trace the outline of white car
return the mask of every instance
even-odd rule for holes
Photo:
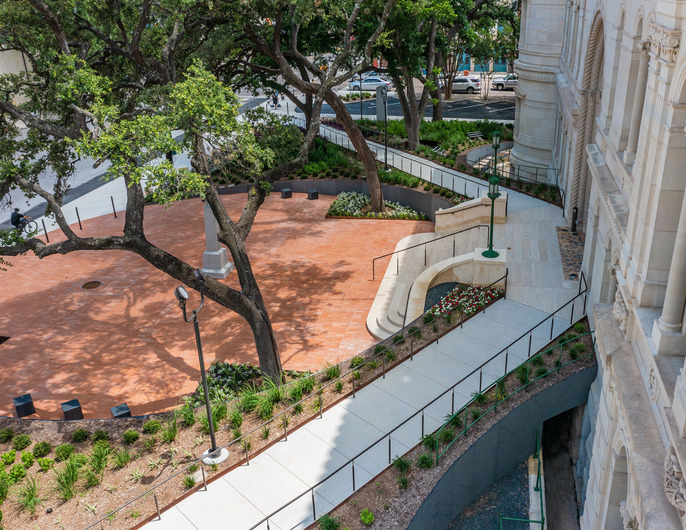
[[[452,92],[465,92],[469,94],[472,94],[480,90],[480,79],[477,77],[462,76],[458,76],[454,78],[452,88]]]
[[[518,78],[516,74],[508,74],[508,75],[500,77],[493,78],[492,83],[492,87],[496,89],[496,90],[513,89],[517,86],[518,82]]]
[[[392,85],[392,82],[383,79],[379,77],[367,77],[361,80],[361,85],[359,80],[352,81],[350,85],[350,90],[367,90],[374,91],[377,87],[384,86],[388,87],[390,89]]]

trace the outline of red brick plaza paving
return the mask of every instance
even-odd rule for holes
[[[181,396],[194,390],[200,375],[192,325],[184,323],[173,290],[179,283],[132,253],[117,251],[86,251],[39,259],[32,255],[10,259],[14,266],[0,273],[0,336],[11,337],[0,346],[0,415],[15,415],[11,398],[31,392],[39,418],[62,418],[60,403],[78,397],[86,418],[110,417],[109,408],[126,401],[135,415],[167,410],[178,404]],[[313,370],[351,356],[375,343],[365,329],[365,320],[381,280],[371,281],[371,258],[393,251],[398,241],[409,234],[432,231],[433,223],[412,221],[324,219],[333,196],[308,202],[304,193],[285,201],[273,193],[261,208],[247,242],[249,255],[273,323],[284,369]],[[204,245],[202,201],[188,199],[166,209],[155,204],[145,208],[147,238],[164,249],[201,268]],[[206,365],[215,359],[258,364],[250,327],[235,314],[208,299],[199,317]],[[83,236],[121,234],[123,214],[116,220],[111,215],[83,221]],[[223,196],[230,214],[237,219],[243,207],[245,194]],[[84,290],[80,286],[95,279],[104,283],[98,290]],[[197,307],[199,294],[191,290],[190,308]],[[224,281],[237,287],[235,272]]]

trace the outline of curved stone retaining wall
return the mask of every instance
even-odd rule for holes
[[[408,526],[408,530],[423,530],[429,528],[444,528],[498,479],[504,476],[533,453],[536,446],[536,432],[542,430],[543,422],[561,413],[586,403],[590,386],[596,377],[597,364],[563,380],[545,389],[515,409],[480,437],[448,470],[429,494]]]
[[[386,184],[382,184],[384,199],[405,205],[419,212],[423,212],[428,220],[435,221],[435,212],[440,209],[446,209],[454,206],[451,202],[435,194],[420,190],[401,187]],[[297,193],[305,193],[309,190],[316,190],[323,195],[337,195],[343,192],[356,192],[369,194],[369,188],[365,180],[339,180],[335,179],[323,180],[298,180],[273,182],[274,192],[278,193],[284,188],[288,188]],[[246,193],[252,185],[242,184],[237,186],[219,187],[219,194],[225,194]]]

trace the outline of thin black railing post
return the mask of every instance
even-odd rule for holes
[[[114,203],[113,196],[111,196],[111,200],[113,211],[114,217],[116,220],[117,216],[116,211]]]
[[[41,220],[43,227],[44,233],[46,238],[46,242],[49,243],[49,239],[45,224],[44,220],[42,218]]]
[[[570,327],[573,323],[574,309],[574,302],[572,302],[571,307],[570,325]]]
[[[483,373],[482,368],[480,368],[479,381],[479,393],[483,392],[482,391],[482,379]]]
[[[551,316],[551,323],[550,336],[550,340],[552,340],[553,336],[554,317],[552,314]]]
[[[355,471],[354,460],[351,461],[352,467],[352,481],[353,491],[356,491],[355,478]]]
[[[454,389],[455,387],[452,388],[451,407],[451,415],[454,414],[455,395]]]
[[[82,230],[82,224],[80,218],[80,217],[77,206],[75,209],[79,226],[80,230]]]
[[[509,356],[509,350],[510,349],[506,350],[505,363],[505,369],[504,374],[507,375],[508,358]]]
[[[531,355],[532,336],[532,333],[529,333],[529,340],[528,353],[527,357],[530,357]]]
[[[315,522],[317,518],[316,518],[315,499],[314,490],[313,488],[311,493],[312,495],[312,505],[313,515],[313,519]]]
[[[391,462],[391,437],[389,433],[388,444],[388,459],[389,465]]]
[[[154,501],[155,501],[156,509],[158,520],[161,520],[161,514],[158,501],[156,494],[157,493],[153,493]]]
[[[421,424],[421,435],[422,439],[424,437],[425,423],[424,409],[422,409]]]

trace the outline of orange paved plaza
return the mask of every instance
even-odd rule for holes
[[[31,392],[39,418],[62,418],[60,403],[78,397],[86,418],[110,417],[109,408],[126,401],[135,416],[166,410],[178,404],[181,396],[195,390],[200,375],[192,325],[184,323],[173,290],[179,283],[132,253],[117,251],[85,251],[39,259],[32,255],[9,259],[14,266],[0,273],[0,335],[10,339],[0,345],[0,415],[15,415],[11,398]],[[301,193],[286,201],[272,193],[261,208],[247,242],[250,259],[273,322],[284,369],[315,370],[351,356],[375,343],[364,325],[388,260],[377,268],[377,281],[371,281],[371,258],[393,251],[397,242],[409,234],[434,230],[431,222],[323,218],[334,197],[310,201]],[[204,249],[203,202],[193,198],[173,205],[168,209],[155,205],[146,207],[146,233],[149,241],[200,268]],[[206,364],[215,359],[258,364],[250,328],[241,318],[209,299],[199,316]],[[123,214],[84,221],[81,236],[122,234]],[[245,200],[245,194],[223,196],[230,214],[238,219]],[[96,290],[82,290],[83,283],[98,280],[104,284]],[[190,308],[197,307],[200,294],[191,290]],[[237,288],[236,276],[233,272],[225,281]],[[58,238],[58,232],[50,233],[51,243]]]

